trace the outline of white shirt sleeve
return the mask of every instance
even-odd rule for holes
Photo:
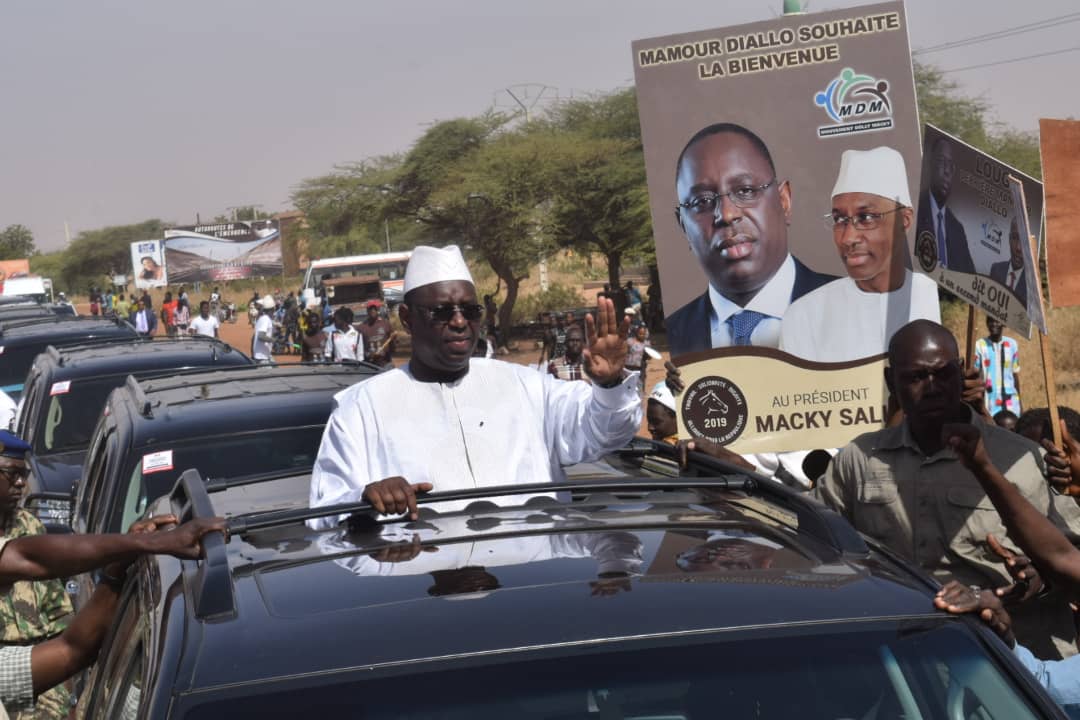
[[[596,459],[604,454],[621,448],[634,436],[640,427],[642,416],[642,405],[638,390],[638,372],[632,372],[615,388],[606,389],[589,383],[563,381],[547,374],[540,375],[544,382],[545,402],[544,433],[549,447],[553,449],[559,464],[564,466]]]

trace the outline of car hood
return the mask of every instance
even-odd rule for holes
[[[75,482],[81,476],[83,463],[86,453],[85,449],[70,452],[52,454],[43,456],[31,455],[30,460],[32,475],[29,481],[28,494],[33,494],[43,492],[70,493]]]

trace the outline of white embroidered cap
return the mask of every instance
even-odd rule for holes
[[[654,387],[649,397],[650,400],[655,400],[673,412],[676,412],[675,400],[670,390],[667,386],[665,381],[661,380]]]
[[[405,272],[403,289],[406,294],[416,288],[438,282],[462,280],[473,284],[472,276],[457,245],[450,245],[442,249],[428,246],[417,246],[413,251]]]
[[[912,207],[909,190],[907,174],[903,156],[893,148],[882,146],[867,151],[847,150],[843,152],[838,177],[832,192],[831,197],[846,193],[868,193],[878,195],[895,201],[905,207]]]

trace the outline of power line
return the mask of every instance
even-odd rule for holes
[[[1015,36],[1039,30],[1080,21],[1080,12],[1054,17],[1031,23],[948,42],[912,51],[912,55],[919,55],[947,50]]]
[[[1074,46],[1074,47],[1030,55],[1004,60],[939,71],[942,73],[951,73],[1012,63],[1033,59],[1057,55],[1080,50],[1080,46]]]

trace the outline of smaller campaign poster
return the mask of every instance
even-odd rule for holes
[[[1035,275],[1037,267],[1027,229],[1037,237],[1041,221],[1043,198],[1042,184],[1028,176],[931,125],[925,129],[914,255],[915,265],[946,290],[1028,338],[1032,323],[1045,328]],[[1021,182],[1027,202],[1027,218],[1019,217],[1023,210],[1015,205],[1009,182],[1010,175]]]
[[[187,282],[209,282],[278,275],[283,273],[282,244],[279,223],[275,218],[254,221],[218,223],[174,228],[165,231],[165,253],[170,275],[174,283]]]
[[[1080,203],[1075,202],[1080,190],[1080,121],[1040,119],[1040,143],[1043,179],[1045,183],[1046,226],[1044,231],[1046,247],[1048,298],[1052,306],[1061,307],[1080,305],[1080,265],[1075,261],[1080,248]]]
[[[163,253],[163,246],[161,240],[144,240],[131,243],[131,252],[135,287],[139,289],[146,289],[163,287],[167,286],[167,276]]]

